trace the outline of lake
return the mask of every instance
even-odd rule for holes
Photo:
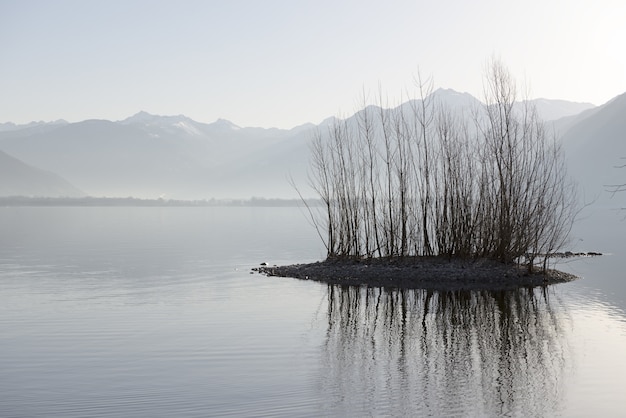
[[[5,207],[0,210],[0,417],[344,416],[622,416],[626,386],[626,289],[623,270],[625,221],[614,215],[602,228],[588,219],[577,226],[573,250],[604,251],[606,256],[564,262],[558,268],[584,276],[582,280],[550,287],[506,292],[435,292],[330,286],[319,283],[251,274],[251,268],[262,262],[277,264],[315,261],[324,258],[324,247],[300,208],[186,207]]]

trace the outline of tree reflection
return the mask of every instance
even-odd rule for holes
[[[335,412],[339,409],[390,412],[401,415],[544,415],[559,410],[562,382],[569,357],[566,337],[568,321],[551,307],[549,290],[545,289],[524,289],[498,292],[472,291],[442,292],[419,290],[332,286],[328,286],[328,323],[321,385]]]

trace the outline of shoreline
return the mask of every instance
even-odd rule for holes
[[[526,267],[486,259],[470,260],[451,259],[443,257],[412,257],[405,259],[336,260],[332,259],[311,263],[280,266],[262,265],[251,270],[267,276],[293,278],[341,285],[448,291],[467,290],[509,290],[549,285],[570,282],[580,277],[553,269],[529,273]]]
[[[302,199],[268,198],[260,197],[238,198],[210,198],[199,200],[186,200],[157,198],[149,199],[130,197],[99,197],[93,196],[71,197],[43,197],[21,196],[0,196],[0,207],[277,207],[303,207]],[[320,204],[314,199],[308,199],[306,204],[315,205]]]

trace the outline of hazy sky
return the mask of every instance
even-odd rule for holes
[[[0,122],[65,119],[71,122],[92,118],[120,120],[142,110],[161,115],[184,114],[203,123],[224,117],[241,126],[255,126],[288,128],[307,122],[317,123],[328,116],[351,114],[363,90],[377,91],[379,83],[395,102],[403,90],[411,90],[418,67],[424,76],[432,75],[436,86],[466,91],[480,98],[485,64],[490,57],[498,56],[520,80],[525,79],[530,84],[532,97],[557,98],[601,104],[626,90],[626,2],[622,0],[425,1],[313,0],[131,1],[0,0]]]

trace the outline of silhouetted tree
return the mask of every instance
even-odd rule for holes
[[[492,61],[485,77],[484,105],[469,116],[438,103],[432,92],[432,84],[417,77],[418,98],[390,110],[379,91],[379,106],[374,112],[363,96],[363,108],[354,119],[336,120],[327,132],[318,132],[312,146],[311,182],[324,204],[326,214],[318,219],[318,230],[327,230],[325,242],[329,257],[397,257],[443,255],[451,257],[487,257],[509,263],[525,257],[530,270],[539,260],[545,269],[548,257],[566,242],[576,211],[575,185],[568,179],[563,154],[555,137],[548,132],[527,99],[520,110],[516,110],[516,83],[500,61]]]

